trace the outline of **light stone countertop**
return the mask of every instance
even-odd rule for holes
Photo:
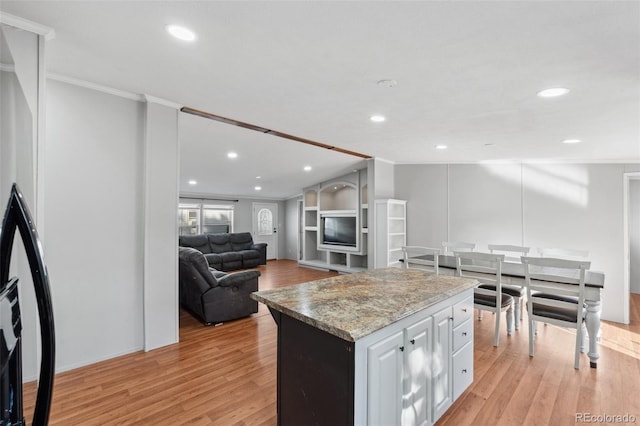
[[[251,298],[260,302],[275,310],[334,335],[344,340],[353,342],[408,316],[468,289],[475,287],[479,283],[473,279],[436,275],[430,272],[413,269],[385,268],[333,277],[275,289],[260,291],[251,294]]]

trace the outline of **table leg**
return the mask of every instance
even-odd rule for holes
[[[589,337],[589,350],[588,355],[590,359],[590,364],[591,368],[597,368],[597,361],[600,356],[598,349],[598,336],[600,327],[601,305],[601,301],[587,300],[587,309],[585,321],[587,330]]]

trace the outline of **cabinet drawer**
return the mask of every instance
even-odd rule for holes
[[[453,350],[454,352],[463,347],[464,345],[473,340],[473,320],[469,319],[458,326],[453,330]]]
[[[456,327],[468,319],[472,317],[473,313],[473,299],[474,298],[470,297],[454,305],[453,320],[453,327]]]
[[[453,355],[453,400],[455,401],[473,381],[473,343],[471,342],[465,346]]]

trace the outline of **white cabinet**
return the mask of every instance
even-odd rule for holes
[[[323,182],[303,190],[303,205],[302,258],[299,262],[300,265],[346,272],[362,271],[368,269],[368,259],[367,252],[368,240],[367,171],[363,169],[330,181]]]
[[[368,404],[368,416],[370,424],[387,425],[394,425],[399,424],[402,407],[402,389],[403,355],[401,349],[404,344],[404,336],[402,330],[370,346],[367,351],[368,369],[368,400],[378,402],[374,404]]]
[[[358,383],[362,380],[366,381],[366,416],[364,425],[430,425],[436,422],[471,383],[473,379],[473,323],[471,318],[473,310],[472,289],[460,294],[402,320],[385,330],[380,331],[363,343],[366,354],[366,377],[358,376],[358,368],[356,364],[356,396],[358,392]],[[360,349],[356,343],[356,361]],[[356,425],[359,419],[356,414]]]
[[[448,307],[434,315],[434,340],[433,363],[432,371],[433,377],[433,403],[434,401],[433,415],[434,421],[440,417],[451,405],[453,399],[451,373],[451,356],[452,324],[453,320],[452,313],[452,307]]]
[[[432,331],[431,318],[426,318],[370,346],[367,351],[368,371],[368,419],[370,425],[423,425],[428,424],[430,406],[429,399],[429,377],[427,365],[427,361],[430,357],[432,344],[431,337]]]
[[[406,245],[406,201],[402,200],[388,199],[375,201],[375,268],[394,266],[401,267],[400,259],[402,258],[402,246]]]
[[[452,334],[453,338],[452,347],[452,389],[453,395],[452,399],[454,402],[472,382],[474,373],[473,366],[473,297],[469,297],[454,305],[453,310],[453,327]]]
[[[404,391],[405,398],[401,421],[401,425],[424,425],[429,423],[431,405],[431,390],[429,372],[425,367],[431,357],[432,351],[432,318],[427,318],[405,328],[405,358]]]

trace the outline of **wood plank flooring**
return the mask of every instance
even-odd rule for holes
[[[251,317],[208,328],[183,311],[180,316],[180,343],[149,352],[138,352],[56,375],[50,425],[276,425],[276,326],[264,305],[259,305],[259,312]],[[493,322],[489,314],[481,321],[475,320],[475,371],[473,384],[440,420],[437,425],[567,425],[576,423],[576,413],[589,413],[593,415],[635,415],[637,425],[640,420],[640,295],[632,295],[631,325],[603,322],[598,369],[590,369],[587,354],[582,354],[580,371],[573,368],[573,338],[570,331],[550,326],[539,325],[535,358],[528,357],[528,333],[526,321],[521,323],[521,329],[508,338],[503,330],[499,349],[492,346]],[[336,273],[298,267],[295,261],[278,260],[261,267],[260,289],[268,289],[332,276]],[[25,414],[29,423],[35,395],[35,383],[25,385]]]

